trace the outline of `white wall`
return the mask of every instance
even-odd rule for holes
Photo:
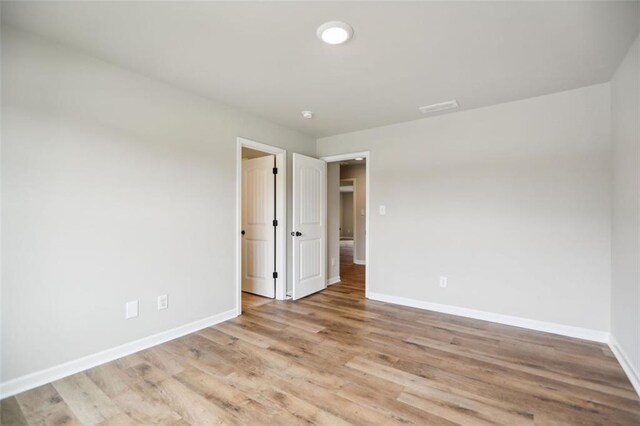
[[[371,195],[369,282],[369,292],[443,304],[607,332],[610,323],[611,223],[610,113],[609,84],[603,84],[546,96],[319,139],[317,145],[318,155],[323,156],[370,150]],[[439,276],[448,276],[448,289],[438,287]],[[377,215],[378,205],[386,205],[386,216]]]
[[[613,176],[612,291],[612,309],[611,332],[616,343],[633,369],[637,388],[640,393],[640,225],[640,41],[638,37],[612,79],[611,86],[612,112]]]
[[[362,213],[366,208],[366,164],[358,164],[356,165],[347,165],[341,167],[341,179],[355,179],[354,193],[355,201],[354,248],[354,263],[361,263],[366,262],[366,217]]]
[[[235,217],[236,137],[241,136],[309,155],[315,155],[314,139],[263,120],[28,35],[2,26],[2,246],[2,381],[8,380],[235,308]],[[139,299],[141,316],[132,320],[124,320],[125,301]],[[156,296],[169,294],[169,310],[156,311]]]
[[[340,235],[341,210],[340,191],[340,167],[339,163],[329,163],[327,166],[327,257],[327,280],[330,281],[337,279],[340,275],[339,243]]]

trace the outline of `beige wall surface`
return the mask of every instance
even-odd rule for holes
[[[362,214],[366,207],[366,164],[358,164],[356,165],[346,165],[341,167],[341,179],[355,179],[355,188],[354,192],[355,200],[355,205],[354,248],[354,261],[359,262],[366,262],[366,216]]]
[[[347,238],[353,238],[354,230],[354,205],[353,192],[341,192],[341,224],[340,237]]]
[[[611,333],[635,370],[636,380],[640,382],[640,36],[634,43],[611,81],[612,101],[613,189],[612,280],[612,316]]]
[[[326,156],[370,150],[371,198],[369,280],[371,292],[608,332],[610,320],[611,234],[610,91],[607,83],[535,98],[319,139],[317,143],[318,156]],[[439,287],[439,276],[448,276],[448,288]],[[378,215],[379,205],[386,205],[386,216]]]
[[[315,140],[310,137],[40,39],[2,25],[2,381],[8,380],[234,309],[235,305],[236,185],[236,138],[240,136],[311,156],[315,155]],[[125,321],[125,302],[139,299],[140,317]],[[156,310],[157,295],[169,295],[169,310]]]
[[[340,217],[341,213],[340,208],[340,164],[335,162],[327,164],[327,260],[327,280],[335,279],[340,276],[339,242],[340,236]]]

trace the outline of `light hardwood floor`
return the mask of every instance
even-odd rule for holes
[[[610,351],[605,345],[490,323],[365,300],[363,294],[364,267],[345,261],[342,268],[343,282],[295,303],[271,301],[249,296],[245,298],[246,310],[241,317],[2,401],[2,424],[93,424],[114,425],[147,424],[181,425],[190,424],[328,424],[515,425],[543,425],[640,424],[640,401]]]

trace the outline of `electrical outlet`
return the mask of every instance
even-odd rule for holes
[[[441,288],[446,288],[448,283],[447,282],[447,277],[441,276],[440,279],[439,284]]]
[[[130,301],[126,303],[126,307],[125,318],[128,319],[134,318],[138,316],[138,300],[133,300],[135,301]]]
[[[157,299],[157,304],[158,310],[168,309],[168,296],[166,295],[159,295]]]

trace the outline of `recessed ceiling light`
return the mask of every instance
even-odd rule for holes
[[[317,36],[324,42],[328,44],[335,45],[341,44],[347,42],[353,35],[353,30],[351,26],[341,21],[333,21],[322,24],[317,30]]]
[[[302,111],[302,116],[306,119],[312,119],[314,115],[315,114],[311,111],[305,110],[307,111]]]
[[[357,161],[361,161],[365,158],[361,157],[358,157],[354,159]]]

